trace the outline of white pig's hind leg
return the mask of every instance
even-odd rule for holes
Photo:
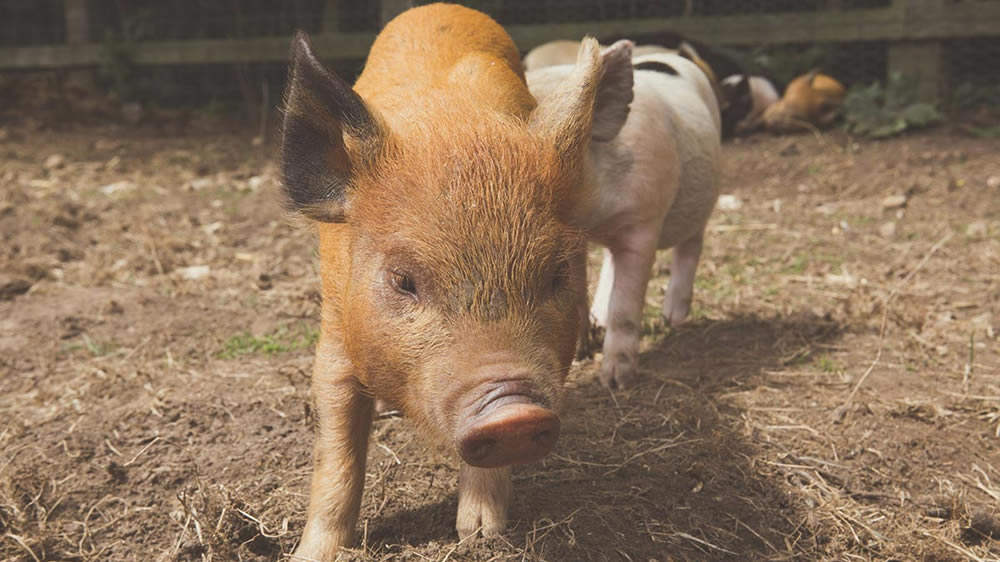
[[[614,263],[612,254],[608,248],[603,248],[603,259],[597,287],[590,310],[590,317],[594,326],[603,328],[607,327],[608,314],[612,289],[614,280]]]
[[[601,381],[610,388],[625,388],[633,384],[636,375],[641,329],[642,313],[645,303],[646,289],[655,255],[659,229],[637,227],[627,234],[623,234],[612,248],[611,253],[614,261],[613,286],[610,297],[600,376]]]
[[[683,242],[673,249],[673,257],[668,288],[664,298],[663,307],[663,317],[673,326],[677,326],[686,318],[690,311],[692,303],[695,275],[703,245],[703,233],[699,232],[697,235]]]
[[[459,499],[456,526],[460,540],[480,532],[484,536],[498,535],[505,530],[507,513],[512,487],[510,466],[490,469],[473,467],[463,463],[460,469],[458,492]]]

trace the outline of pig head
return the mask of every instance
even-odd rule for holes
[[[567,219],[593,123],[605,112],[625,118],[628,102],[604,92],[604,63],[595,40],[583,42],[573,74],[564,81],[559,94],[538,105],[526,87],[516,48],[502,28],[482,13],[455,5],[434,4],[407,11],[389,24],[375,41],[364,71],[353,88],[322,66],[301,33],[294,41],[282,142],[283,197],[288,210],[312,220],[318,233],[323,302],[321,332],[311,386],[318,422],[308,521],[296,555],[326,560],[352,541],[359,510],[374,397],[403,412],[429,442],[461,459],[457,527],[461,537],[503,530],[510,487],[510,465],[536,461],[553,448],[559,433],[563,383],[575,350],[586,299],[583,236]]]
[[[766,109],[763,115],[764,126],[769,130],[779,132],[805,129],[811,127],[823,127],[829,125],[837,116],[843,103],[846,93],[844,86],[832,77],[814,71],[806,75],[795,78],[787,87],[781,99]]]

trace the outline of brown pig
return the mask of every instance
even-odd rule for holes
[[[572,359],[586,308],[585,243],[579,228],[569,222],[571,202],[582,183],[581,169],[590,137],[615,135],[626,119],[632,80],[606,70],[605,56],[594,39],[584,40],[574,69],[547,102],[538,104],[528,91],[515,45],[499,25],[482,13],[455,5],[433,4],[406,11],[386,26],[373,44],[364,70],[353,88],[320,64],[302,33],[294,39],[282,142],[283,195],[288,209],[314,222],[318,235],[323,304],[320,337],[315,358],[312,393],[318,420],[307,522],[295,555],[300,559],[329,560],[353,541],[362,495],[367,446],[375,397],[401,411],[432,444],[460,459],[457,526],[459,537],[502,532],[511,490],[510,465],[537,461],[551,450],[559,436],[563,382]]]
[[[766,129],[779,132],[815,127],[823,127],[829,125],[837,116],[845,98],[846,90],[840,82],[829,76],[814,71],[796,78],[789,83],[781,99],[769,106],[763,113],[763,121]]]

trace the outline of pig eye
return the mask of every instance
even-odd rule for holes
[[[552,276],[552,290],[554,294],[557,293],[566,287],[568,283],[570,274],[570,266],[568,261],[559,261],[557,264]]]
[[[415,283],[412,276],[404,272],[396,270],[390,271],[390,281],[394,289],[400,294],[411,297],[415,299],[417,296],[417,291]]]

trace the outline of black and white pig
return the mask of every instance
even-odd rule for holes
[[[604,260],[590,312],[592,322],[606,329],[600,379],[611,388],[625,388],[635,381],[646,289],[657,249],[674,248],[671,276],[661,313],[672,326],[681,323],[690,312],[695,274],[702,250],[705,226],[718,197],[720,161],[720,111],[709,78],[694,62],[674,53],[655,53],[632,58],[630,41],[620,41],[605,49],[606,73],[616,73],[616,80],[634,80],[633,99],[624,125],[611,136],[599,134],[610,129],[595,124],[585,164],[584,187],[572,213],[591,241],[604,245]],[[572,73],[573,65],[559,65],[527,72],[528,88],[541,104]]]

